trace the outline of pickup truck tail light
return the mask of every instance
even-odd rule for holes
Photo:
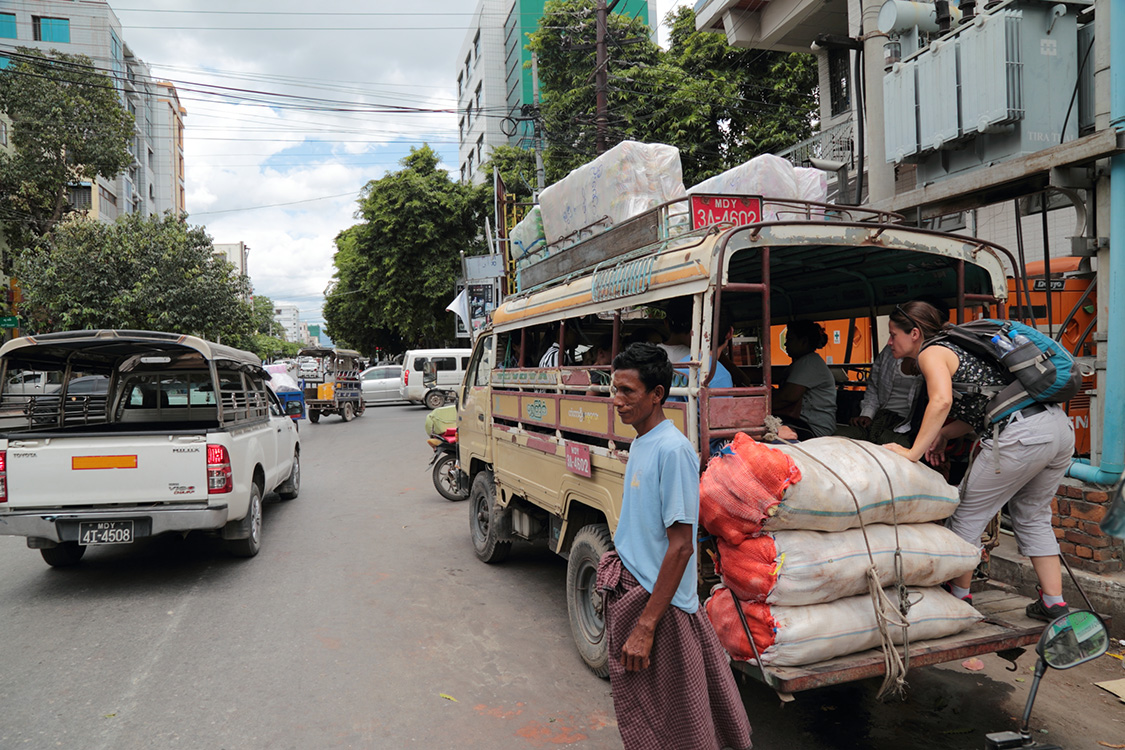
[[[403,385],[409,385],[409,369],[403,369]]]
[[[8,501],[7,494],[6,471],[6,450],[0,450],[0,503],[4,503]]]
[[[225,446],[214,444],[207,444],[207,468],[208,494],[219,494],[232,492],[233,486],[232,469],[228,450]]]

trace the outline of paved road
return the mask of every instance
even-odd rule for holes
[[[396,405],[374,408],[350,424],[330,416],[317,425],[302,423],[304,484],[299,499],[266,505],[264,550],[251,561],[229,558],[214,539],[197,537],[150,540],[126,547],[91,550],[75,570],[52,570],[18,538],[0,537],[0,749],[54,747],[111,750],[138,748],[540,748],[568,745],[578,748],[620,748],[608,684],[587,673],[571,646],[563,595],[564,563],[542,549],[520,545],[504,565],[486,567],[475,559],[468,538],[466,505],[441,500],[430,484],[420,408]],[[1023,657],[1019,673],[1008,673],[991,657],[984,672],[970,673],[959,665],[913,672],[909,702],[889,706],[873,702],[877,684],[851,685],[804,695],[784,707],[759,684],[742,686],[759,748],[980,748],[984,732],[1013,727],[1030,683],[1031,656]],[[1125,743],[1125,708],[1091,682],[1125,676],[1119,661],[1108,659],[1069,672],[1048,674],[1034,719],[1038,737],[1078,749]]]

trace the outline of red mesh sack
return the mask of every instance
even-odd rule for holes
[[[763,521],[769,514],[769,510],[780,503],[787,487],[801,480],[800,470],[789,456],[756,441],[744,433],[738,433],[730,445],[710,460],[700,482],[700,518],[708,532],[736,546],[748,537],[760,534]]]
[[[741,544],[732,545],[720,537],[716,541],[720,556],[715,569],[722,577],[723,582],[743,601],[764,601],[776,585],[779,568],[777,561],[777,548],[773,536],[766,534],[761,536],[746,538]]]
[[[721,644],[733,659],[745,661],[754,661],[754,651],[749,643],[729,590],[723,586],[717,586],[704,605],[712,626]],[[759,654],[763,652],[775,643],[776,625],[768,604],[742,601],[742,609]]]

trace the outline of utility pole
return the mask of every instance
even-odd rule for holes
[[[608,125],[607,100],[608,79],[607,70],[607,37],[608,15],[618,4],[619,0],[615,0],[607,6],[606,0],[597,0],[596,15],[596,65],[595,76],[596,98],[596,151],[599,156],[606,151],[606,140]]]
[[[545,187],[545,171],[542,150],[541,120],[539,106],[538,58],[536,53],[532,53],[532,78],[533,104],[535,113],[534,126],[534,145],[536,164],[536,190],[533,200],[537,201],[539,195]]]
[[[866,132],[868,146],[866,152],[869,203],[878,204],[891,201],[895,194],[894,165],[885,161],[885,124],[883,94],[884,61],[883,50],[884,37],[877,33],[879,12],[884,0],[862,0],[861,31],[863,42],[863,89],[864,105],[860,116],[865,116],[867,125]],[[864,165],[859,164],[858,169],[863,171]]]

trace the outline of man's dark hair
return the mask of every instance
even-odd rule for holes
[[[642,342],[638,342],[631,345],[613,359],[613,370],[635,370],[647,390],[651,391],[660,384],[665,388],[661,404],[667,399],[672,380],[673,368],[664,349],[658,346]]]
[[[666,309],[666,322],[669,330],[673,333],[683,333],[690,332],[692,328],[693,302],[692,297],[682,297],[671,300]]]

